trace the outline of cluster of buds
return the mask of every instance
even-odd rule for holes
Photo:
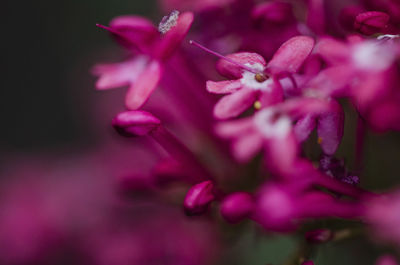
[[[94,72],[99,78],[96,85],[99,90],[129,85],[125,101],[127,110],[116,115],[112,122],[113,127],[124,137],[151,137],[169,156],[160,162],[142,189],[148,189],[156,193],[166,189],[173,183],[182,183],[188,190],[182,204],[187,216],[210,214],[216,219],[220,216],[230,224],[249,219],[271,232],[294,232],[312,220],[332,218],[348,219],[380,228],[382,236],[396,242],[400,242],[398,210],[400,200],[395,196],[377,194],[360,188],[363,137],[367,129],[382,132],[400,129],[400,49],[398,31],[393,14],[400,13],[400,4],[395,1],[363,1],[350,6],[341,3],[341,11],[335,19],[326,11],[332,9],[336,1],[295,1],[291,2],[271,1],[260,3],[242,0],[218,1],[178,1],[164,0],[161,5],[166,9],[190,10],[182,13],[175,10],[161,20],[158,29],[147,19],[135,16],[117,17],[107,26],[98,25],[107,30],[130,54],[129,59],[121,63],[95,66]],[[355,143],[356,174],[350,173],[344,161],[335,156],[345,134],[343,102],[356,113],[359,121]],[[326,242],[335,238],[333,231],[324,229],[307,232],[308,243]],[[313,160],[304,150],[305,142],[321,153],[321,160]],[[292,11],[298,7],[308,15],[302,19]],[[392,264],[385,258],[377,264]],[[339,21],[343,27],[330,26]],[[311,260],[302,264],[314,264]]]

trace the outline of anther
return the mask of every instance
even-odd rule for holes
[[[261,102],[260,101],[256,101],[255,103],[254,101],[254,108],[257,110],[261,109]]]
[[[257,73],[255,76],[255,80],[260,83],[261,83],[267,80],[268,78],[267,76],[261,73]]]

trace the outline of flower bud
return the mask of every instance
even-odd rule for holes
[[[388,14],[382,12],[376,11],[371,11],[369,12],[365,12],[358,15],[356,17],[354,24],[354,28],[361,33],[366,35],[370,35],[381,32],[386,28],[387,28],[388,24],[390,18]]]
[[[207,210],[210,203],[215,199],[214,191],[214,186],[212,181],[205,181],[191,187],[187,193],[184,202],[184,209],[186,214],[190,216],[193,215],[199,215],[203,213]]]
[[[243,192],[237,192],[226,197],[223,201],[221,205],[221,214],[227,222],[234,223],[239,222],[250,215],[253,209],[254,205],[252,196],[250,194]]]
[[[304,265],[314,265],[313,261],[305,261],[301,264]]]
[[[332,231],[327,229],[318,229],[314,230],[306,232],[305,236],[306,240],[310,243],[318,244],[319,243],[324,243],[329,241],[332,239],[333,235]]]
[[[112,121],[112,125],[120,134],[128,137],[141,136],[146,135],[150,132],[155,129],[161,124],[160,120],[148,112],[142,111],[126,111],[118,114]]]

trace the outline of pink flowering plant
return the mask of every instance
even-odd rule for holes
[[[96,90],[117,89],[124,92],[124,98],[113,99],[112,105],[124,111],[112,113],[111,125],[124,145],[113,148],[122,142],[109,142],[101,154],[90,156],[86,171],[95,171],[99,163],[116,179],[93,183],[88,180],[94,196],[103,197],[99,202],[84,192],[75,196],[58,186],[59,200],[48,204],[46,186],[54,186],[51,181],[35,185],[11,183],[1,202],[10,214],[0,220],[0,264],[56,264],[49,253],[65,253],[59,249],[75,249],[85,260],[74,264],[143,265],[167,264],[176,265],[229,264],[348,265],[362,264],[399,265],[400,235],[400,191],[395,185],[378,188],[369,184],[368,174],[370,166],[366,157],[374,153],[368,146],[368,139],[372,134],[379,143],[387,137],[398,136],[400,125],[400,3],[396,0],[335,1],[331,0],[264,1],[248,0],[158,0],[163,15],[155,22],[141,16],[127,15],[116,17],[110,23],[96,24],[103,34],[109,34],[126,54],[123,60],[112,63],[99,63],[92,68]],[[323,258],[329,249],[343,249],[349,253],[329,258]],[[64,183],[73,190],[79,190],[80,184],[70,179]],[[400,161],[389,153],[372,159]],[[391,176],[397,178],[398,172],[390,172]],[[356,243],[358,251],[349,248]],[[126,167],[126,160],[134,166]],[[373,178],[384,178],[383,173]]]
[[[93,72],[99,77],[96,86],[99,90],[123,86],[128,87],[125,100],[126,111],[117,113],[111,124],[124,137],[152,138],[161,148],[157,152],[166,152],[166,156],[149,176],[146,187],[152,194],[163,193],[179,184],[187,191],[180,202],[189,219],[207,218],[212,222],[231,227],[232,233],[243,233],[236,223],[247,223],[247,230],[254,226],[261,235],[272,233],[296,236],[299,250],[286,257],[286,264],[313,264],[318,257],[318,246],[358,236],[370,236],[379,243],[392,244],[392,250],[399,246],[400,206],[398,191],[379,192],[363,188],[363,171],[368,166],[363,159],[365,139],[368,132],[384,132],[400,130],[400,53],[398,21],[400,12],[400,4],[395,1],[360,1],[349,4],[332,1],[247,1],[243,0],[221,1],[165,1],[160,2],[165,11],[171,13],[162,19],[157,28],[145,18],[134,16],[117,17],[111,21],[109,26],[98,26],[107,30],[131,55],[123,63],[95,65]],[[343,136],[354,139],[353,157],[343,159]],[[375,264],[397,264],[393,256],[382,256]],[[344,124],[348,118],[355,126]],[[181,191],[171,190],[171,194]]]

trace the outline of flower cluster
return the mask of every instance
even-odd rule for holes
[[[128,85],[125,101],[127,110],[116,115],[111,124],[121,135],[129,137],[151,137],[168,155],[155,166],[143,185],[143,179],[131,179],[126,189],[148,190],[155,194],[169,189],[178,182],[188,190],[182,204],[188,216],[209,214],[217,221],[219,215],[229,223],[251,220],[269,232],[295,232],[320,219],[346,219],[368,225],[379,237],[396,243],[400,242],[399,194],[380,194],[362,189],[363,139],[367,129],[379,132],[400,131],[400,53],[398,20],[400,16],[400,4],[396,1],[354,1],[352,5],[325,0],[294,1],[290,2],[274,1],[261,2],[241,0],[180,1],[162,0],[162,7],[171,14],[162,19],[157,28],[147,19],[135,16],[118,17],[111,21],[109,26],[98,26],[107,30],[129,53],[129,59],[121,63],[97,65],[93,71],[99,78],[95,87],[100,90]],[[345,133],[345,116],[355,112],[357,123],[354,157],[355,165],[349,165],[336,155]],[[304,236],[309,244],[326,242],[339,237],[337,231],[330,229],[309,230]],[[382,257],[377,264],[396,264],[392,257]],[[310,256],[303,253],[296,262],[313,263]],[[320,158],[310,154],[307,148],[320,154]]]

